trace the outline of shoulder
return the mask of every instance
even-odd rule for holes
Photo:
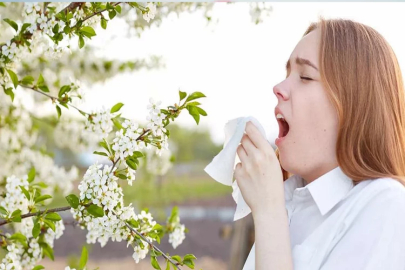
[[[385,177],[387,178],[382,178],[374,179],[363,181],[364,183],[359,183],[358,186],[360,186],[363,184],[363,187],[359,187],[359,195],[361,194],[364,199],[377,200],[383,200],[387,199],[404,201],[405,197],[405,186],[397,180],[393,178]]]
[[[374,215],[382,217],[387,217],[391,215],[396,215],[399,213],[404,213],[405,218],[405,186],[395,179],[386,177],[388,178],[381,178],[368,180],[361,182],[354,187],[353,188],[352,201],[354,205],[353,212],[358,212],[357,215]]]

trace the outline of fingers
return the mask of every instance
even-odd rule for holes
[[[242,162],[246,162],[247,156],[246,150],[244,148],[242,144],[240,144],[237,149],[237,153],[239,158]]]
[[[247,156],[252,155],[257,149],[255,145],[253,143],[248,135],[249,134],[244,134],[241,140],[241,143],[246,152]]]
[[[252,143],[256,148],[261,149],[266,149],[270,146],[268,142],[265,137],[261,134],[258,128],[250,121],[246,123],[246,127],[245,129]]]

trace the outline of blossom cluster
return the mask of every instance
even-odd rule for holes
[[[162,113],[160,109],[161,101],[157,101],[157,102],[152,98],[149,99],[150,104],[147,105],[147,109],[149,110],[149,114],[146,118],[148,122],[147,123],[147,127],[151,129],[154,136],[161,136],[161,149],[156,149],[156,154],[161,155],[162,149],[168,149],[168,138],[166,134],[164,133],[167,131],[164,127],[164,125],[163,121],[166,117],[164,113]]]
[[[22,219],[21,223],[14,223],[14,228],[26,237],[28,242],[26,248],[19,242],[7,245],[8,252],[6,256],[2,261],[0,265],[0,269],[32,269],[42,258],[42,249],[40,246],[37,238],[33,238],[32,231],[34,226],[33,217]],[[28,190],[28,186],[27,175],[24,175],[21,179],[13,175],[7,178],[6,183],[6,197],[0,204],[0,206],[4,207],[9,214],[8,217],[10,217],[11,213],[18,209],[22,211],[22,213],[28,213],[28,206],[34,204],[31,198],[30,202],[22,192],[21,186]],[[55,232],[49,227],[44,234],[44,240],[49,246],[53,247],[54,243],[54,240],[60,238],[65,228],[62,220],[55,222]],[[41,227],[45,225],[43,221],[39,221]],[[7,238],[11,235],[7,234]]]
[[[184,224],[180,224],[180,217],[178,216],[176,216],[175,220],[170,224],[172,231],[169,235],[169,243],[171,243],[174,249],[179,245],[182,243],[185,238],[185,226]]]
[[[117,184],[117,177],[113,176],[116,168],[106,165],[94,164],[86,172],[83,179],[79,185],[81,205],[76,208],[71,209],[74,218],[80,222],[82,228],[87,228],[88,232],[86,238],[89,244],[99,242],[102,247],[110,240],[120,242],[124,240],[133,246],[134,250],[133,258],[138,263],[140,259],[144,259],[149,249],[146,241],[136,238],[132,232],[128,227],[126,222],[133,220],[137,222],[137,226],[133,228],[141,233],[147,233],[152,232],[156,223],[150,213],[143,211],[137,215],[134,210],[131,204],[128,206],[124,206],[122,189]],[[93,216],[88,214],[85,205],[87,203],[91,203],[101,207],[105,214],[100,217]],[[152,242],[154,239],[146,235],[148,241]]]
[[[139,127],[138,123],[137,123],[132,120],[125,120],[122,125],[123,128],[116,132],[116,136],[113,141],[113,145],[112,148],[115,152],[115,159],[121,158],[123,161],[127,156],[132,156],[135,151],[139,151],[145,148],[146,146],[145,142],[141,140],[136,140],[143,133],[143,129]]]
[[[85,126],[85,128],[103,137],[106,137],[113,129],[113,125],[112,118],[115,116],[108,110],[107,110],[103,107],[101,110],[97,111],[93,111],[89,117],[87,119]]]
[[[149,19],[154,19],[154,18],[156,14],[156,5],[152,3],[148,3],[146,7],[147,7],[148,11],[144,13],[143,14],[143,18],[148,22],[151,20]]]

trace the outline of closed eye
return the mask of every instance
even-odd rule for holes
[[[311,78],[307,77],[299,77],[304,80],[310,80],[308,81],[313,80]]]

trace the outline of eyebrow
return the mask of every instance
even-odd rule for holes
[[[301,65],[307,65],[313,68],[318,71],[319,71],[317,67],[310,61],[307,59],[302,58],[298,57],[296,57],[295,60],[296,64]],[[290,67],[290,60],[288,60],[286,64],[286,69],[287,71]]]

